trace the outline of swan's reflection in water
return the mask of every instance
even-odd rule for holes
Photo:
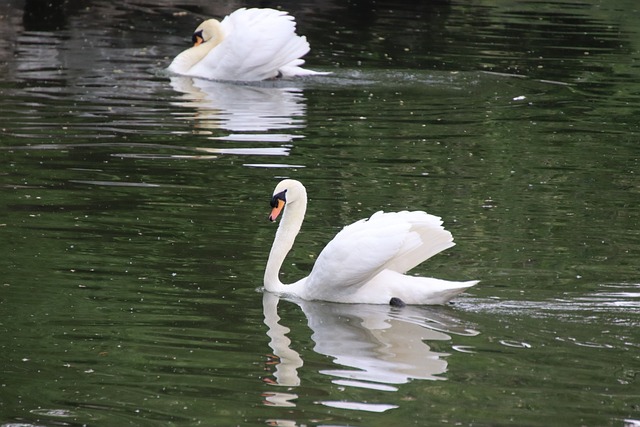
[[[434,351],[429,346],[429,341],[451,341],[451,335],[475,336],[479,332],[467,328],[443,309],[409,306],[400,309],[382,305],[344,304],[295,300],[295,302],[303,311],[311,329],[315,352],[332,357],[338,368],[319,371],[331,377],[333,383],[347,387],[358,387],[382,391],[397,391],[397,386],[414,379],[429,380],[446,380],[447,354]],[[278,310],[279,296],[265,292],[263,298],[264,322],[268,328],[269,344],[275,356],[272,379],[267,381],[275,385],[288,386],[290,391],[301,385],[298,371],[304,364],[299,354],[291,348],[291,341],[287,336],[289,329],[280,324]],[[338,408],[380,412],[397,407],[398,405],[326,400],[318,403]],[[264,396],[267,404],[281,406],[295,406],[296,393],[274,392]]]
[[[262,132],[276,130],[301,128],[305,126],[306,103],[301,88],[280,86],[283,83],[243,84],[214,81],[184,77],[171,77],[170,81],[173,89],[182,94],[179,101],[172,103],[178,106],[196,110],[196,115],[185,113],[185,119],[195,120],[198,129],[220,129],[236,132]],[[288,140],[296,136],[279,134],[271,136],[277,141]]]

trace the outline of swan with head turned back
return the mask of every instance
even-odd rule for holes
[[[192,36],[193,46],[179,54],[168,67],[168,71],[180,75],[217,80],[248,81],[258,81],[282,77],[290,77],[326,74],[301,68],[304,63],[301,57],[308,53],[310,48],[306,38],[296,34],[296,24],[294,18],[286,12],[267,8],[241,8],[227,16],[221,22],[214,19],[206,20],[198,26]]]
[[[479,281],[460,282],[405,275],[409,270],[436,254],[454,245],[452,235],[444,229],[440,218],[421,211],[379,212],[345,227],[329,242],[319,255],[309,276],[289,285],[283,284],[279,278],[280,269],[300,230],[306,212],[307,196],[305,187],[298,181],[286,178],[276,186],[271,201],[272,211],[268,219],[275,221],[282,211],[282,217],[269,256],[264,275],[264,286],[266,291],[289,295],[307,300],[323,300],[331,302],[406,305],[443,304]]]

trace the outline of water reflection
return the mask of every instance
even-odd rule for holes
[[[296,129],[305,127],[304,119],[306,107],[302,89],[288,86],[284,88],[274,84],[240,84],[183,77],[171,77],[170,83],[173,89],[183,94],[175,105],[195,110],[195,114],[185,113],[184,118],[196,121],[195,126],[201,130],[221,129],[237,132],[261,132],[285,129]],[[298,136],[294,135],[268,135],[257,136],[258,140],[275,142],[290,141]],[[245,135],[241,139],[256,140]]]
[[[451,334],[471,336],[478,335],[477,331],[464,327],[457,319],[437,309],[421,307],[408,307],[397,309],[388,306],[301,301],[294,301],[302,310],[312,331],[311,337],[315,344],[313,350],[320,354],[332,357],[337,369],[322,369],[320,373],[331,377],[334,384],[380,391],[398,391],[396,386],[414,379],[429,380],[444,380],[448,364],[446,358],[449,354],[433,351],[427,342],[434,341],[451,341]],[[265,292],[263,298],[264,323],[268,326],[267,334],[271,339],[269,344],[275,356],[273,362],[273,378],[264,381],[281,386],[294,387],[302,385],[298,372],[304,363],[299,353],[291,348],[291,340],[286,336],[291,330],[281,325],[278,313],[279,296]],[[355,402],[340,400],[326,400],[318,403],[332,407],[373,412],[382,412],[398,407],[392,404]],[[295,406],[296,393],[274,392],[265,396],[266,404],[280,406]]]

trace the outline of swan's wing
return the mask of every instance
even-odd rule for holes
[[[383,215],[389,217],[384,219],[388,221],[408,222],[410,224],[410,231],[405,237],[401,249],[396,256],[385,265],[385,269],[387,269],[401,273],[405,273],[431,257],[456,244],[453,241],[453,237],[450,232],[444,229],[441,218],[421,211],[414,211],[410,212],[404,211],[384,214],[381,212],[375,215]]]
[[[383,270],[387,269],[403,273],[414,267],[439,252],[454,245],[452,235],[442,227],[440,218],[418,211],[410,212],[404,211],[391,213],[378,212],[367,220],[362,220],[348,226],[338,233],[320,254],[307,281],[307,288],[311,297],[340,290],[353,292],[358,287],[362,286]]]
[[[225,35],[225,39],[189,71],[194,75],[207,76],[212,79],[254,81],[277,77],[279,68],[284,67],[306,54],[311,49],[305,37],[299,36],[295,34],[296,24],[294,18],[285,12],[271,9],[242,9],[235,11],[220,22]]]

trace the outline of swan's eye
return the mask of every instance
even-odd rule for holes
[[[196,46],[197,46],[204,42],[203,35],[203,31],[201,30],[196,32],[192,35],[192,41],[195,47]]]
[[[274,195],[271,200],[270,205],[273,209],[274,208],[278,206],[278,201],[280,200],[286,203],[286,190],[284,190],[284,191]]]

